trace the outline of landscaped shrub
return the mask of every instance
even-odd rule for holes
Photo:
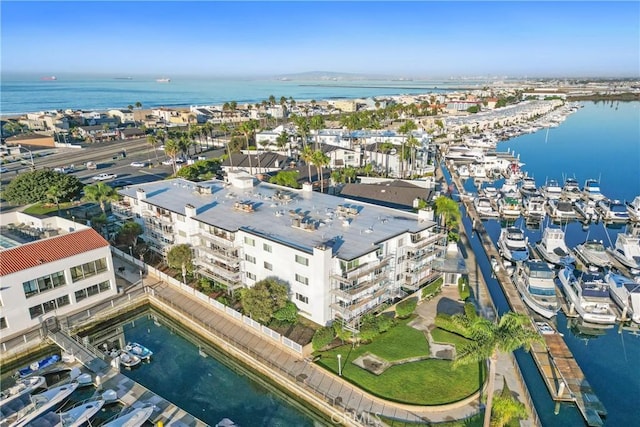
[[[417,298],[411,298],[401,302],[396,305],[396,316],[400,318],[406,318],[410,316],[414,311],[417,306]]]
[[[451,320],[452,316],[444,313],[437,313],[435,320],[435,325],[442,329],[462,336],[468,338],[467,333],[465,330]]]
[[[468,284],[468,279],[465,275],[464,277],[460,277],[458,281],[458,289],[460,297],[461,300],[466,301],[470,296],[470,288]]]
[[[443,279],[444,278],[440,277],[432,283],[426,286],[422,289],[422,293],[421,295],[422,299],[430,298],[431,297],[438,294],[441,290],[441,287],[443,283]]]
[[[280,321],[293,324],[296,323],[297,319],[298,309],[296,305],[292,302],[288,301],[284,307],[278,310],[273,314],[273,318]]]
[[[312,341],[312,346],[315,351],[321,350],[331,343],[335,337],[334,328],[330,327],[323,327],[315,331]]]
[[[348,341],[352,339],[353,338],[353,334],[350,330],[343,328],[342,324],[337,321],[333,323],[333,329],[336,337],[337,337],[342,341]]]
[[[475,305],[471,302],[467,302],[466,304],[465,302],[464,309],[465,315],[468,319],[472,320],[476,318],[477,314]]]
[[[390,316],[383,314],[377,317],[377,328],[380,333],[383,333],[388,331],[394,326],[395,322],[394,318]]]
[[[377,326],[374,321],[374,323],[369,323],[361,326],[360,330],[359,337],[361,341],[368,342],[372,341],[375,337],[379,335],[379,331]]]

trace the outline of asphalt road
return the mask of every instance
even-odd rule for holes
[[[107,173],[118,174],[116,179],[104,182],[120,181],[124,180],[136,184],[164,179],[173,173],[172,165],[162,165],[161,162],[168,159],[164,152],[159,150],[154,151],[144,138],[127,141],[118,141],[95,144],[76,149],[70,148],[44,149],[32,150],[34,164],[36,169],[62,167],[74,165],[75,171],[71,173],[86,184],[95,183],[92,177],[101,173]],[[23,149],[21,153],[24,160],[5,164],[8,171],[0,175],[0,180],[4,186],[13,178],[19,174],[30,170],[30,155]],[[134,161],[150,162],[154,166],[142,168],[129,166]],[[220,156],[220,150],[212,150],[201,154],[208,158]],[[94,162],[98,167],[94,170],[89,170],[84,166],[88,162]],[[126,157],[121,156],[124,150]]]

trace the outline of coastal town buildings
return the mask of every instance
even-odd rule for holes
[[[64,316],[81,311],[115,295],[117,289],[110,246],[108,242],[93,229],[75,222],[56,217],[38,218],[15,211],[2,214],[2,247],[0,251],[0,279],[2,283],[0,290],[0,334],[2,343],[39,326],[49,318]]]
[[[433,211],[427,210],[410,213],[314,192],[309,184],[298,190],[256,181],[253,177],[239,173],[230,173],[227,182],[217,180],[195,183],[180,178],[133,186],[120,190],[123,200],[113,204],[113,214],[124,220],[134,219],[144,226],[143,238],[154,252],[162,256],[174,245],[184,243],[193,247],[195,268],[198,274],[209,278],[233,291],[269,277],[275,277],[287,283],[291,299],[298,307],[302,315],[319,324],[326,325],[337,319],[356,328],[360,316],[379,307],[384,303],[418,289],[441,275],[435,268],[446,247],[446,234],[433,220]]]

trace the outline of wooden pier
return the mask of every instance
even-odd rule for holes
[[[557,334],[550,335],[542,335],[546,344],[533,343],[531,353],[553,399],[558,402],[574,402],[588,425],[594,427],[604,425],[601,416],[607,415],[606,409],[594,392],[561,335]],[[502,258],[484,226],[472,202],[472,198],[465,196],[462,184],[456,174],[452,173],[452,178],[458,190],[462,192],[461,199],[472,222],[473,228],[477,233],[488,257],[500,262]],[[521,298],[517,289],[510,276],[499,262],[494,270],[497,281],[500,285],[511,308],[514,312],[531,315]]]

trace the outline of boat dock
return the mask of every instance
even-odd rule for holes
[[[558,402],[574,402],[589,426],[598,427],[604,425],[601,417],[607,413],[602,402],[598,399],[561,335],[557,334],[542,335],[546,344],[534,343],[530,352],[553,399]],[[451,177],[456,186],[461,193],[461,200],[477,234],[489,259],[501,260],[502,258],[486,230],[476,209],[472,202],[472,198],[464,195],[463,186],[458,176],[452,172]],[[505,269],[498,262],[494,270],[495,277],[500,285],[511,308],[515,312],[530,315],[529,311],[522,300],[511,278]]]
[[[208,425],[172,403],[155,394],[139,384],[120,373],[119,369],[111,366],[107,362],[108,358],[101,352],[87,342],[81,342],[58,328],[57,323],[48,325],[47,335],[53,341],[66,353],[74,356],[75,360],[83,365],[95,375],[94,384],[99,391],[112,390],[116,392],[118,401],[126,406],[135,408],[152,405],[154,409],[149,419],[154,425],[174,426],[187,427],[204,427]]]

